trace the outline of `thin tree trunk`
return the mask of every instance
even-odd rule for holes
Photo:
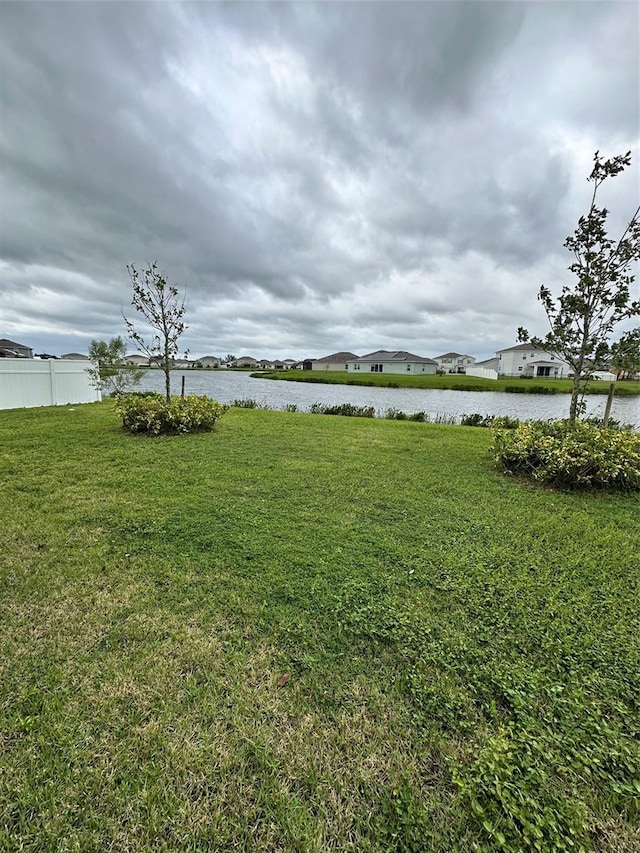
[[[616,385],[615,379],[610,385],[608,393],[603,420],[603,428],[607,428],[609,420],[614,396]]]
[[[574,423],[576,419],[578,411],[578,400],[580,389],[580,373],[578,370],[574,370],[573,382],[572,389],[570,406],[569,419],[570,423]]]

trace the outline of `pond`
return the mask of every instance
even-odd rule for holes
[[[350,403],[360,406],[373,406],[380,417],[391,407],[409,414],[424,411],[433,420],[439,418],[458,421],[464,414],[505,415],[522,419],[553,419],[567,417],[569,405],[569,395],[541,395],[398,388],[314,384],[253,378],[246,372],[223,370],[199,371],[172,371],[171,377],[173,394],[180,393],[182,376],[185,376],[185,393],[205,394],[227,404],[237,400],[253,399],[261,406],[273,409],[283,409],[288,405],[295,405],[301,411],[307,411],[315,402],[332,405]],[[614,399],[612,417],[625,423],[640,425],[640,396]],[[151,369],[144,375],[140,389],[164,391],[164,375],[159,369]],[[586,396],[588,415],[603,415],[606,399],[604,395]]]

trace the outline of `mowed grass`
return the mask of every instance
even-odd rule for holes
[[[357,385],[445,390],[516,392],[523,393],[571,393],[572,383],[570,379],[537,378],[524,380],[519,377],[503,377],[493,380],[459,374],[408,375],[385,373],[380,374],[365,372],[361,375],[354,373],[332,371],[287,370],[260,372],[252,374],[261,378],[313,383]],[[616,385],[615,396],[629,396],[640,395],[640,380],[621,380]],[[586,386],[586,394],[608,394],[610,382],[599,380],[590,380]]]
[[[0,849],[10,851],[387,851],[553,850],[637,851],[640,847],[638,796],[640,667],[640,501],[637,496],[574,495],[541,490],[501,475],[488,459],[489,430],[232,408],[214,434],[148,439],[123,433],[107,403],[0,413],[0,466],[2,470],[0,752]]]

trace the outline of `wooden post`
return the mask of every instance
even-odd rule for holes
[[[612,406],[615,390],[616,384],[615,380],[610,383],[603,419],[603,428],[607,428]]]
[[[186,376],[182,375],[181,380],[181,397],[184,398],[185,394],[185,377]]]

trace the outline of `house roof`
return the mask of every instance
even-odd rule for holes
[[[548,351],[541,347],[535,346],[530,343],[523,343],[499,350],[495,352],[500,353],[515,351],[531,350],[539,352],[544,352]]]
[[[76,360],[88,360],[88,356],[80,353],[73,352],[71,353],[64,354],[60,357],[63,359]]]
[[[401,362],[437,363],[433,359],[427,358],[404,351],[388,351],[380,350],[375,352],[367,354],[359,358],[351,359],[362,362],[390,362],[394,363]]]
[[[25,345],[12,341],[8,339],[0,339],[0,348],[7,349],[11,349],[16,347],[24,349],[31,349]]]
[[[472,357],[465,354],[455,352],[450,352],[434,357],[436,359],[453,358]]]
[[[360,357],[355,354],[351,352],[342,351],[317,359],[312,361],[323,363],[321,362],[344,362],[357,359]]]

